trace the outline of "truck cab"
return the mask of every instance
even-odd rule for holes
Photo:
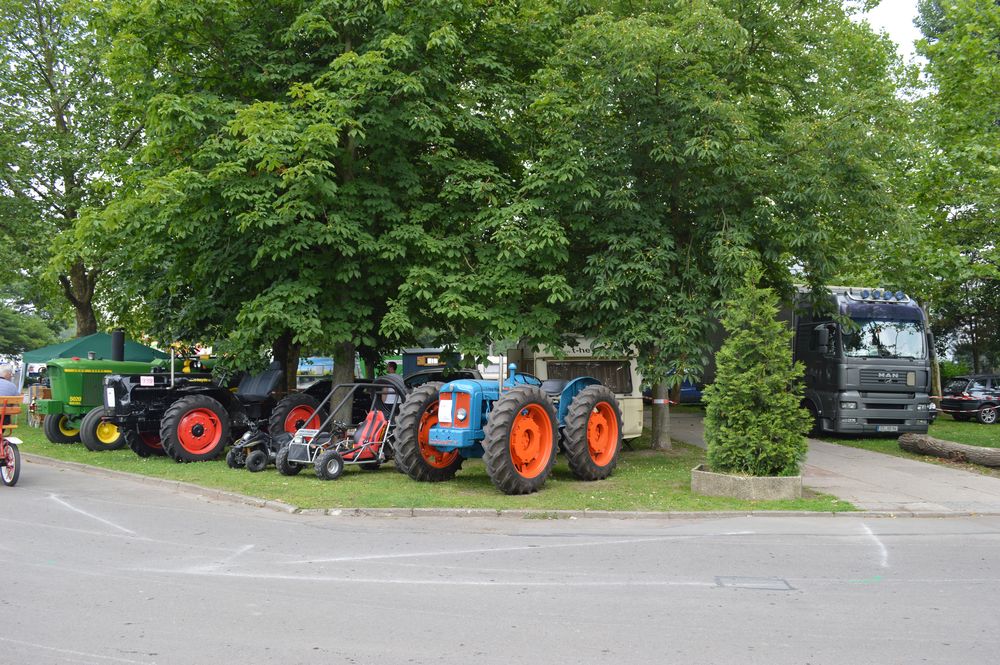
[[[794,313],[794,358],[805,366],[803,405],[813,414],[816,432],[868,434],[913,432],[927,433],[929,422],[932,342],[928,330],[926,314],[916,302],[901,292],[882,289],[830,287],[830,310],[820,314],[799,306]]]

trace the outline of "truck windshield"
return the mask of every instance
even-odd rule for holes
[[[918,321],[902,321],[863,319],[852,319],[858,328],[843,330],[843,345],[845,355],[852,357],[867,357],[925,359],[925,337],[922,323]]]

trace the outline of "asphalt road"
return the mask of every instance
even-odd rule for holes
[[[28,463],[17,488],[0,488],[0,663],[39,665],[73,663],[113,664],[480,663],[738,663],[785,664],[996,663],[1000,641],[996,599],[1000,596],[1000,518],[870,519],[851,517],[754,517],[731,519],[655,520],[467,518],[370,518],[293,515],[199,498],[157,486]]]

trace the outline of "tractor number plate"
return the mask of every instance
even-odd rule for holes
[[[439,422],[446,423],[452,423],[452,418],[453,400],[449,399],[441,399],[439,405],[439,410],[438,414]]]

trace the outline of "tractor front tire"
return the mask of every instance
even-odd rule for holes
[[[573,400],[567,412],[563,434],[563,441],[569,467],[575,478],[590,481],[608,478],[616,467],[622,443],[622,415],[613,392],[604,385],[592,385],[581,391]]]
[[[318,429],[325,418],[325,414],[317,409],[319,402],[313,397],[305,393],[291,393],[279,401],[273,409],[268,421],[268,431],[271,436],[277,436],[283,433],[293,434],[301,428]]]
[[[223,405],[208,395],[189,395],[176,401],[168,407],[161,421],[160,430],[161,442],[168,455],[179,462],[188,462],[212,460],[218,458],[229,442],[230,434],[230,416]]]
[[[121,449],[127,444],[122,431],[115,423],[103,421],[106,411],[104,407],[97,407],[89,412],[83,419],[80,428],[80,437],[82,442],[87,449],[94,452],[108,451]]]
[[[439,382],[428,382],[413,390],[408,396],[399,411],[398,423],[395,434],[394,457],[397,468],[402,469],[411,479],[423,482],[438,482],[451,480],[462,465],[463,459],[457,451],[441,451],[429,445],[429,429],[438,423],[439,389],[443,384]]]
[[[43,425],[43,430],[46,437],[51,443],[66,444],[75,443],[80,441],[80,432],[78,428],[72,426],[68,417],[64,414],[48,414],[44,416]]]
[[[558,437],[557,416],[552,400],[538,387],[522,385],[505,392],[495,404],[484,429],[484,462],[490,479],[499,490],[509,495],[533,493],[542,487],[554,463]]]

